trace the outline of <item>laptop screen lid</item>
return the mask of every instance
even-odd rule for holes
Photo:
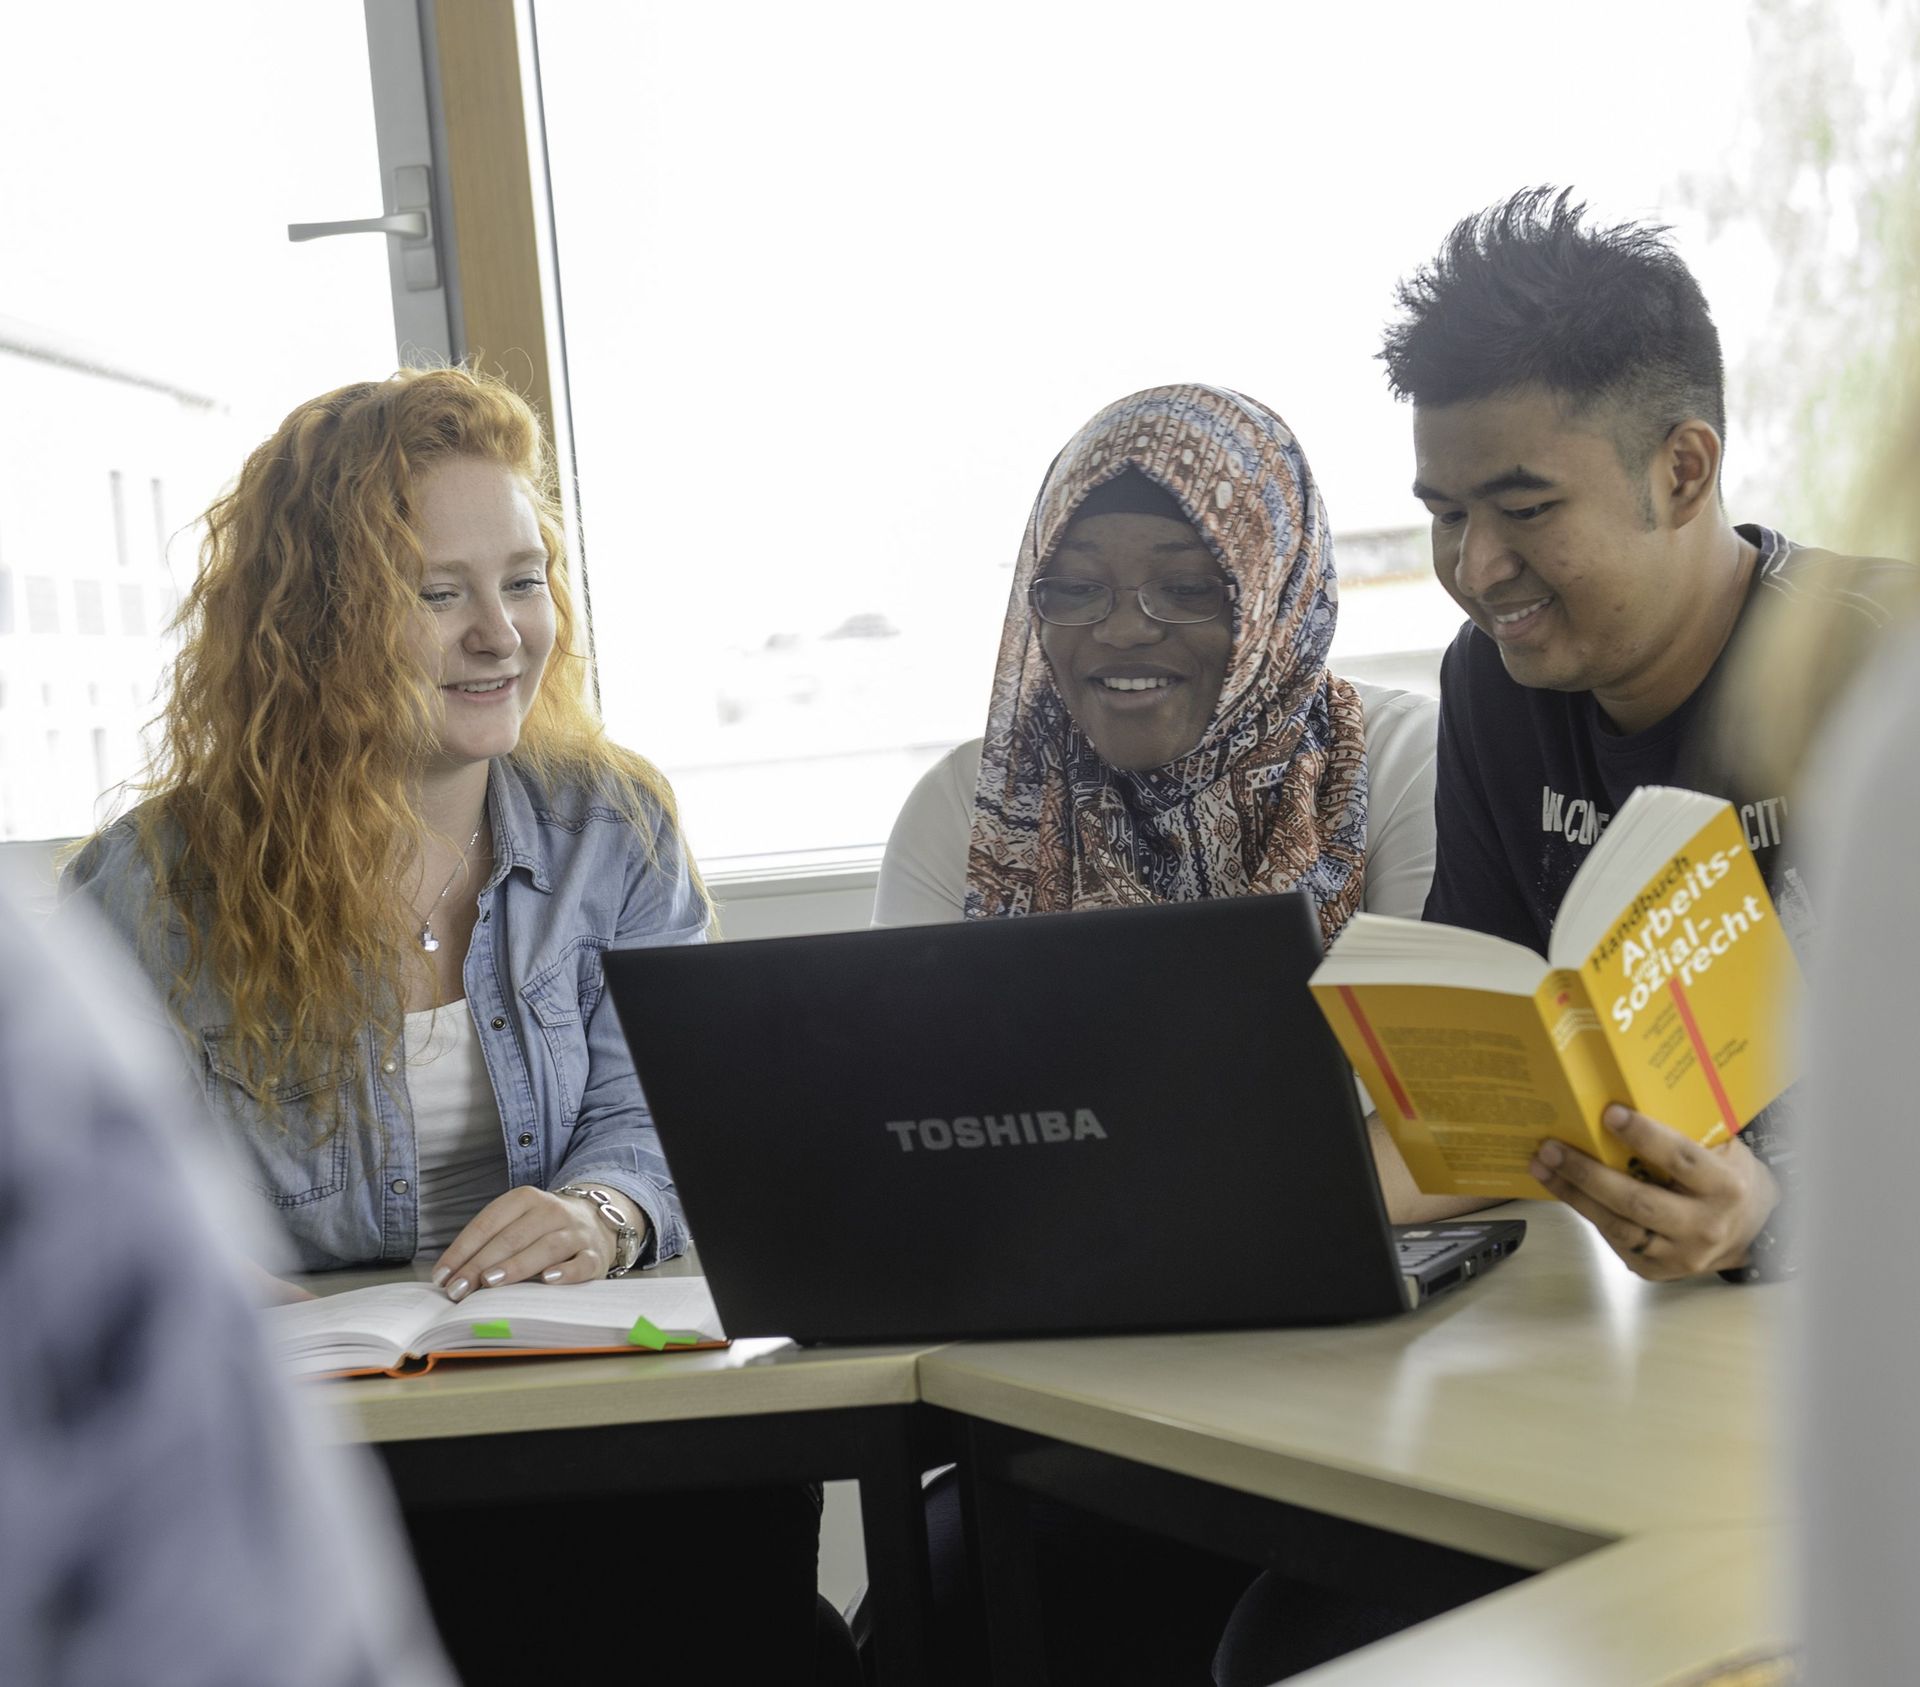
[[[1321,951],[1311,900],[1294,893],[1138,909],[607,953],[606,976],[728,1332],[856,1341],[1325,1322],[1403,1311],[1403,1291],[1349,1070],[1305,987]]]

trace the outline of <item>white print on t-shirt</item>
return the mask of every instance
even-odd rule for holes
[[[1791,865],[1781,872],[1773,894],[1783,930],[1804,965],[1810,958],[1810,946],[1817,935],[1818,925],[1811,900],[1799,870]]]
[[[1542,828],[1545,833],[1563,838],[1572,845],[1592,845],[1611,821],[1612,814],[1600,810],[1587,798],[1570,798],[1548,786],[1542,786]],[[1780,845],[1788,807],[1785,797],[1775,797],[1740,806],[1737,812],[1749,847],[1755,851]]]
[[[1549,786],[1542,786],[1542,823],[1544,832],[1564,837],[1571,844],[1591,845],[1598,837],[1612,818],[1612,814],[1599,811],[1593,803],[1583,798],[1569,799]]]
[[[1756,850],[1777,845],[1782,841],[1782,826],[1788,809],[1785,797],[1776,797],[1755,803],[1743,805],[1737,810],[1750,847]]]

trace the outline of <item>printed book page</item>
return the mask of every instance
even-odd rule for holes
[[[625,1343],[637,1319],[643,1317],[660,1332],[711,1341],[722,1338],[718,1315],[704,1276],[651,1277],[633,1276],[569,1285],[527,1283],[479,1289],[458,1303],[449,1303],[439,1290],[441,1313],[417,1338],[415,1353],[489,1350],[509,1340],[514,1346],[611,1346]],[[495,1331],[504,1324],[511,1335],[476,1333],[475,1326]]]
[[[1425,1191],[1492,1198],[1541,1198],[1545,1193],[1525,1170],[1534,1150],[1548,1135],[1588,1146],[1583,1103],[1563,1065],[1563,1055],[1533,996],[1420,985],[1337,986],[1327,991],[1316,985],[1314,993],[1390,1130],[1416,1184]]]
[[[1531,997],[1548,967],[1540,955],[1520,944],[1465,929],[1401,918],[1360,913],[1354,914],[1313,976],[1314,985],[1382,985],[1474,989]]]
[[[282,1361],[297,1375],[321,1375],[350,1370],[398,1368],[406,1359],[438,1352],[478,1353],[577,1347],[648,1347],[725,1339],[704,1276],[632,1277],[568,1285],[525,1283],[478,1289],[459,1303],[449,1301],[443,1289],[421,1282],[385,1284],[263,1310],[267,1332]],[[635,1336],[637,1320],[647,1325]]]
[[[424,1283],[408,1282],[381,1285],[263,1309],[264,1326],[280,1358],[298,1374],[316,1374],[338,1369],[394,1366],[404,1357],[417,1332],[449,1304],[443,1291]]]

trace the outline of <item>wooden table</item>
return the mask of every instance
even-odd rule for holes
[[[375,1447],[403,1505],[428,1506],[459,1500],[507,1501],[843,1479],[859,1481],[878,1674],[887,1687],[930,1680],[927,1619],[930,1600],[919,1472],[952,1455],[936,1421],[918,1408],[917,1361],[926,1348],[799,1349],[780,1339],[747,1339],[726,1349],[670,1355],[609,1355],[443,1364],[425,1375],[347,1379],[323,1383],[334,1437]],[[316,1274],[294,1280],[320,1294],[427,1276],[431,1260],[394,1270]],[[697,1272],[697,1261],[684,1257],[657,1269],[666,1276]]]
[[[1525,1247],[1485,1279],[1405,1318],[1328,1329],[802,1351],[777,1341],[739,1341],[727,1352],[506,1363],[328,1385],[338,1434],[378,1444],[404,1500],[604,1490],[610,1468],[644,1488],[839,1476],[860,1480],[881,1673],[890,1684],[927,1678],[926,1577],[918,1472],[960,1447],[970,1473],[1000,1681],[1038,1681],[1011,1494],[1042,1493],[1263,1562],[1300,1538],[1349,1546],[1460,1607],[1300,1679],[1342,1687],[1420,1680],[1660,1687],[1742,1651],[1786,1643],[1788,1607],[1776,1592],[1786,1533],[1777,1489],[1774,1355],[1790,1289],[1641,1283],[1568,1210],[1540,1202],[1509,1209],[1530,1222]],[[307,1280],[324,1289],[393,1278],[390,1272]]]
[[[1331,1683],[1401,1680],[1422,1639],[1447,1640],[1450,1657],[1551,1658],[1553,1662],[1480,1680],[1663,1681],[1745,1646],[1784,1642],[1785,1612],[1760,1567],[1776,1560],[1784,1505],[1776,1485],[1775,1352],[1790,1289],[1701,1282],[1651,1286],[1632,1276],[1569,1209],[1536,1202],[1505,1210],[1530,1222],[1524,1248],[1484,1280],[1405,1318],[1331,1329],[956,1345],[921,1356],[920,1397],[969,1420],[969,1464],[987,1485],[984,1528],[994,1531],[995,1483],[1052,1495],[1245,1553],[1309,1513],[1410,1545],[1416,1574],[1459,1574],[1462,1592],[1490,1597],[1317,1673]],[[990,1566],[1018,1547],[1001,1536],[983,1550]],[[1515,1570],[1552,1572],[1492,1593]],[[1012,1634],[1026,1636],[1016,1588],[1013,1595]],[[1640,1627],[1598,1644],[1614,1621]],[[1034,1679],[1005,1657],[1008,1679]],[[1685,1586],[1661,1591],[1687,1566]]]
[[[1554,1687],[1679,1687],[1734,1659],[1772,1653],[1788,1646],[1787,1531],[1780,1525],[1665,1530],[1617,1543],[1291,1679],[1302,1687],[1402,1687],[1408,1682],[1499,1687],[1550,1683]]]

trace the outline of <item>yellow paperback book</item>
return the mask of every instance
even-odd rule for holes
[[[1556,920],[1546,960],[1521,945],[1458,928],[1361,914],[1351,919],[1310,982],[1314,994],[1420,1186],[1429,1193],[1504,1198],[1544,1198],[1525,1168],[1541,1140],[1555,1137],[1623,1170],[1639,1169],[1599,1120],[1608,1103],[1623,1102],[1710,1147],[1727,1142],[1791,1084],[1790,1052],[1778,1031],[1800,990],[1796,960],[1732,808],[1719,798],[1667,787],[1642,787],[1625,803],[1574,879]]]

